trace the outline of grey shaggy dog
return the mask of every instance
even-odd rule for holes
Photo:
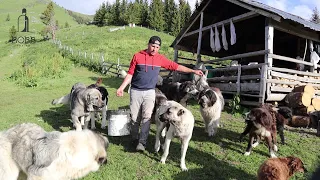
[[[107,163],[106,156],[106,150],[108,146],[108,141],[106,137],[95,133],[89,130],[79,131],[59,132],[55,131],[51,132],[47,132],[38,125],[30,123],[24,123],[13,127],[5,131],[0,132],[0,179],[11,180],[21,179],[23,174],[27,175],[27,180],[36,180],[34,179],[48,180],[57,179],[62,180],[77,179],[85,176],[92,171],[97,171],[101,164]]]

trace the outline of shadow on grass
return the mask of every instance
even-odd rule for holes
[[[62,106],[55,106],[49,109],[50,110],[45,110],[41,111],[39,115],[36,115],[36,117],[41,117],[44,121],[45,122],[51,125],[55,130],[60,131],[66,131],[61,128],[64,127],[68,127],[69,129],[73,129],[73,125],[71,119],[70,112],[70,108],[68,105],[64,105]]]
[[[191,179],[189,180],[199,179],[203,180],[204,179],[243,179],[245,180],[256,179],[256,177],[252,175],[247,173],[244,171],[237,168],[229,163],[222,161],[214,157],[214,155],[208,153],[200,150],[198,150],[202,148],[194,148],[189,146],[186,157],[186,164],[189,169],[187,172],[181,172],[173,176],[172,179],[182,180]],[[166,163],[172,163],[172,161],[179,166],[180,162],[181,150],[181,143],[174,142],[175,140],[171,142],[170,147],[169,154]],[[143,153],[148,157],[160,163],[160,159],[162,155],[162,152],[159,153]],[[154,152],[153,147],[155,140],[155,136],[150,134],[149,138],[149,142],[153,142],[147,145],[147,151]],[[191,162],[203,168],[196,169],[192,169],[190,164]]]

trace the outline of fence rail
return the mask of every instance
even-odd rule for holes
[[[118,57],[117,63],[114,63],[106,61],[104,55],[100,53],[100,54],[85,51],[81,50],[77,50],[67,45],[62,44],[62,42],[58,39],[50,41],[54,44],[61,50],[62,50],[64,55],[71,56],[71,58],[75,59],[80,63],[86,66],[88,66],[96,69],[102,73],[103,74],[111,74],[119,76],[119,71],[122,70],[126,70],[130,67],[128,65],[120,64],[120,60]]]

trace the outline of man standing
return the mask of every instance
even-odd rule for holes
[[[161,67],[172,71],[179,71],[189,73],[193,73],[202,76],[203,72],[200,70],[194,70],[178,64],[166,58],[165,56],[158,53],[161,45],[161,41],[160,37],[156,36],[152,36],[149,40],[148,47],[146,50],[142,50],[139,52],[135,53],[131,61],[127,76],[126,76],[121,85],[117,90],[117,96],[123,96],[123,92],[127,85],[131,82],[130,99],[131,123],[131,130],[132,142],[136,148],[137,151],[144,151],[146,146],[147,140],[149,133],[150,125],[150,121],[154,106],[155,102],[155,88],[160,70]],[[141,130],[139,134],[139,128],[141,125]],[[138,119],[139,116],[142,119]]]

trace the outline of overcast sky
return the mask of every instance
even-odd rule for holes
[[[316,6],[320,12],[320,0],[255,0],[263,3],[281,10],[297,15],[309,20],[311,16],[312,12],[312,11]],[[52,0],[55,2],[59,5],[64,7],[67,9],[71,10],[85,14],[89,14],[91,15],[95,14],[95,12],[103,2],[107,1],[111,3],[115,3],[115,0],[61,0]],[[195,4],[196,0],[186,0],[188,1],[193,11]],[[175,0],[177,4],[178,1],[179,0]]]

